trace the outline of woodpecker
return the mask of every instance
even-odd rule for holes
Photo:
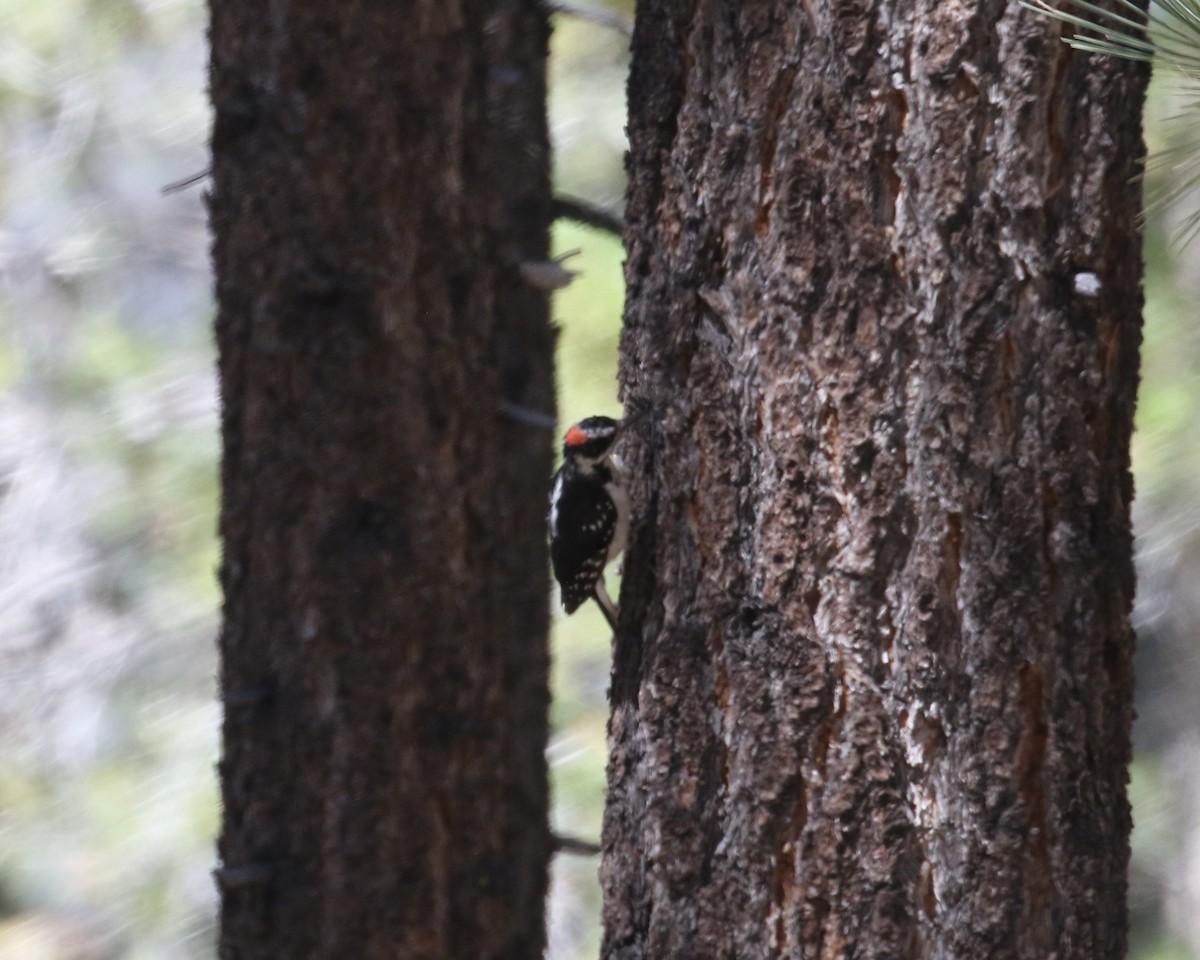
[[[606,592],[603,575],[606,565],[623,551],[628,531],[629,505],[622,467],[612,454],[621,426],[620,422],[604,416],[592,416],[578,422],[566,432],[563,442],[563,462],[553,481],[549,513],[551,561],[566,613],[571,614],[589,598],[595,599],[615,631],[617,609]]]

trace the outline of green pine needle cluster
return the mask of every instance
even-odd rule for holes
[[[1147,160],[1147,170],[1160,174],[1161,187],[1156,189],[1147,209],[1164,211],[1194,199],[1200,179],[1200,0],[1158,0],[1145,10],[1127,0],[1114,0],[1114,10],[1083,0],[1065,0],[1065,9],[1059,9],[1042,0],[1021,0],[1021,5],[1072,26],[1076,32],[1062,39],[1076,49],[1150,63],[1155,70],[1170,73],[1185,89],[1185,110],[1170,118],[1170,145],[1154,152]],[[1200,233],[1200,207],[1190,201],[1192,211],[1183,217],[1175,239],[1185,244]]]

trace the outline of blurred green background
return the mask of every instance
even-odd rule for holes
[[[211,293],[202,185],[164,196],[160,187],[206,169],[205,10],[199,0],[0,0],[0,684],[0,959],[24,960],[198,960],[215,956],[215,894],[211,879],[218,814],[215,774],[219,713],[215,703],[217,432]],[[1173,207],[1153,214],[1147,230],[1148,300],[1144,370],[1135,453],[1140,590],[1139,711],[1132,785],[1136,823],[1131,891],[1137,960],[1200,958],[1200,609],[1200,437],[1193,414],[1200,396],[1200,329],[1195,312],[1200,246],[1173,249],[1166,236],[1183,214]],[[604,25],[555,15],[551,105],[558,189],[616,209],[621,205],[626,37]],[[590,839],[600,834],[610,635],[591,604],[581,614],[555,620],[552,766],[556,830]],[[584,273],[554,300],[560,336],[560,407],[564,419],[617,411],[615,369],[622,294],[620,245],[611,237],[565,222],[555,228],[555,250],[582,250],[570,265]],[[551,960],[580,960],[597,956],[599,904],[595,859],[564,855],[555,859],[549,933]],[[1195,101],[1162,85],[1152,96],[1149,139],[1165,146],[1171,115]],[[614,2],[604,8],[629,20],[632,2]]]

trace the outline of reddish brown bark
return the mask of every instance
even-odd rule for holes
[[[1118,958],[1124,956],[1132,633],[1129,445],[1140,332],[1137,158],[1145,71],[1137,65],[1077,55],[1058,41],[1059,26],[1013,4],[645,0],[638,10],[630,88],[629,292],[621,369],[627,405],[645,410],[626,453],[638,482],[614,671],[609,804],[604,828],[605,958]]]
[[[547,599],[543,501],[552,458],[548,438],[500,412],[505,403],[552,410],[552,340],[544,297],[521,283],[518,262],[546,256],[550,205],[544,103],[545,18],[533,1],[421,0],[417,3],[212,0],[213,221],[224,433],[222,690],[227,704],[224,730],[221,955],[225,958],[540,958],[548,844],[546,817]]]

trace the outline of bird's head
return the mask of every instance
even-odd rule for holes
[[[569,459],[586,468],[598,463],[610,454],[620,433],[621,423],[611,418],[603,416],[592,416],[584,419],[571,426],[564,436],[563,443],[563,451],[564,459]]]

